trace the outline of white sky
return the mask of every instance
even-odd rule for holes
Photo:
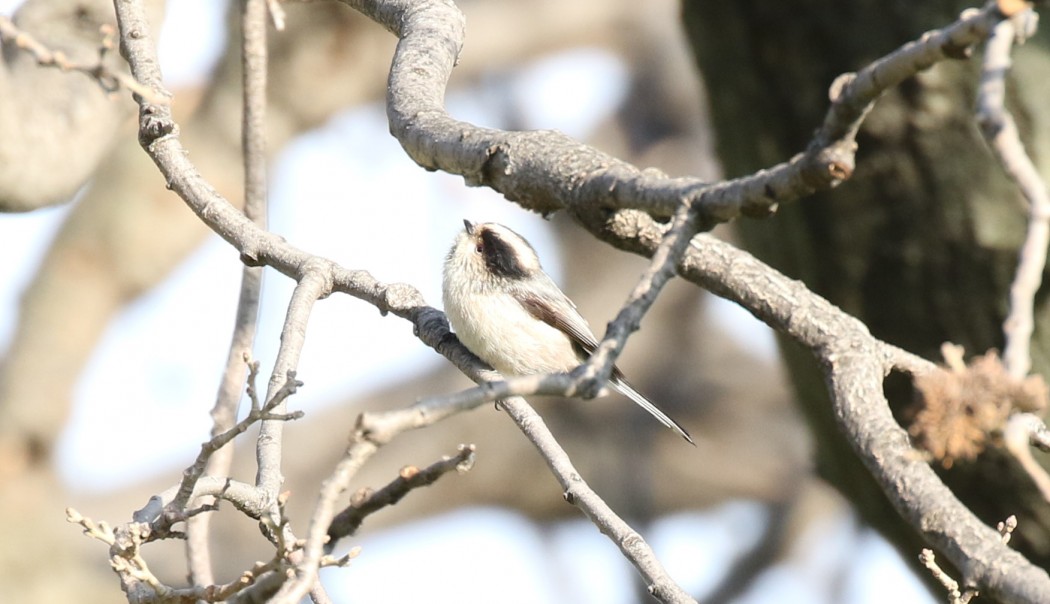
[[[164,471],[176,481],[179,469],[190,462],[209,427],[208,415],[227,349],[240,272],[236,253],[214,237],[161,286],[134,303],[111,325],[76,390],[74,415],[60,445],[59,462],[64,479],[74,488],[113,488]],[[556,281],[559,275],[557,249],[542,219],[517,208],[489,190],[465,188],[458,177],[427,173],[411,163],[388,132],[382,107],[368,106],[339,115],[325,129],[306,135],[285,150],[272,170],[271,227],[296,244],[352,267],[368,268],[379,280],[411,282],[432,305],[440,305],[440,262],[462,218],[509,223],[534,243]],[[323,573],[338,601],[481,602],[499,596],[500,602],[632,603],[631,571],[614,546],[587,522],[573,521],[544,532],[511,511],[472,508],[392,529],[361,541],[365,552],[347,569]],[[294,400],[306,410],[401,379],[441,361],[418,343],[405,322],[394,317],[376,321],[376,309],[342,295],[317,304],[298,374],[308,384]],[[740,601],[749,604],[831,603],[838,595],[821,591],[841,578],[846,603],[930,602],[897,554],[870,531],[857,532],[850,514],[813,526],[787,562],[762,575]],[[616,58],[599,51],[582,49],[537,61],[510,81],[529,128],[556,128],[581,139],[619,104],[628,76]],[[765,520],[759,505],[741,500],[703,513],[683,514],[656,522],[647,536],[673,576],[697,596],[714,587],[733,558],[759,535]],[[218,51],[224,3],[213,0],[172,1],[160,49],[169,88],[202,79]],[[66,210],[59,208],[20,215],[0,215],[0,238],[7,257],[23,260],[0,264],[0,350],[6,348],[17,318],[17,300]],[[265,366],[272,359],[292,282],[271,272],[267,276],[257,356]],[[498,125],[499,108],[486,105],[492,99],[464,92],[449,95],[450,112],[475,123]],[[741,330],[770,355],[774,347],[768,331],[733,304],[716,304],[720,324]],[[383,255],[383,226],[391,222],[391,203],[422,214],[413,225],[399,224],[399,241],[418,241],[419,248]],[[367,224],[378,239],[347,240],[342,231],[347,224]],[[400,188],[389,204],[354,203],[391,195],[383,190],[395,178]],[[367,356],[351,358],[354,340],[369,341]],[[97,438],[108,430],[123,434],[120,444]],[[0,0],[0,13],[10,14],[16,2]],[[146,424],[167,426],[163,432],[136,430]],[[414,581],[397,579],[406,567],[413,569]],[[448,573],[462,573],[466,579],[450,585]],[[195,44],[183,43],[191,31]],[[340,173],[338,182],[323,176]]]

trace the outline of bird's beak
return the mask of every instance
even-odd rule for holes
[[[475,227],[474,223],[473,223],[468,220],[464,219],[463,221],[466,233],[469,235],[473,235]]]

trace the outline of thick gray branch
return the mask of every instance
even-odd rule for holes
[[[622,248],[652,256],[662,233],[651,217],[635,211],[607,212],[610,207],[638,207],[667,216],[686,197],[700,206],[702,225],[732,218],[742,212],[768,210],[775,204],[839,182],[852,171],[852,131],[884,86],[962,50],[982,38],[999,17],[990,9],[974,12],[945,31],[932,34],[875,64],[870,74],[839,82],[834,91],[833,110],[821,132],[843,135],[827,146],[819,142],[792,161],[746,178],[710,186],[692,179],[673,179],[642,171],[556,133],[512,133],[483,129],[450,119],[440,103],[464,33],[462,17],[449,2],[403,0],[388,2],[349,1],[402,37],[391,71],[388,104],[392,131],[420,164],[463,175],[471,183],[489,185],[532,210],[547,211],[568,207],[593,233]],[[902,429],[894,423],[881,392],[882,377],[894,366],[913,371],[924,363],[871,337],[864,325],[813,293],[732,246],[701,235],[686,252],[679,265],[679,274],[745,306],[756,316],[810,348],[825,367],[840,425],[903,516],[976,584],[995,597],[1016,602],[1050,602],[1050,577],[1002,544],[994,530],[986,527],[952,496],[928,466],[917,460]],[[333,290],[349,293],[414,322],[419,337],[471,374],[477,375],[477,361],[449,337],[443,314],[426,306],[417,292],[408,286],[384,286],[362,271],[349,271],[306,253],[255,227],[204,183],[186,159],[166,109],[142,103],[141,140],[173,188],[208,225],[241,251],[247,262],[265,263],[298,280],[313,270],[330,276]],[[160,82],[149,48],[139,48],[135,21],[129,20],[123,48],[137,78],[158,90]],[[660,596],[676,600],[645,568],[640,568]],[[616,532],[628,557],[635,549],[631,534]],[[559,467],[559,479],[574,475],[570,467]],[[559,458],[546,452],[553,469]]]
[[[681,275],[743,305],[760,319],[810,348],[824,368],[838,422],[861,458],[903,518],[965,574],[966,581],[980,587],[983,592],[1007,602],[1050,602],[1050,576],[1003,543],[995,529],[984,524],[950,492],[908,440],[907,434],[894,420],[882,390],[883,377],[892,369],[908,369],[914,360],[901,367],[896,360],[903,354],[871,336],[866,326],[792,280],[778,273],[746,253],[713,238],[700,235],[680,266]]]
[[[962,56],[1002,18],[992,6],[973,12],[943,30],[932,32],[884,57],[865,70],[839,78],[831,90],[832,103],[826,118],[806,150],[788,161],[741,178],[713,184],[694,178],[671,178],[654,170],[643,170],[554,131],[509,132],[478,127],[452,118],[444,109],[444,92],[464,39],[464,18],[452,3],[444,0],[342,0],[384,25],[400,38],[388,81],[387,108],[391,131],[408,153],[421,166],[464,176],[468,184],[489,186],[526,208],[546,214],[558,210],[602,207],[642,209],[656,216],[669,216],[684,199],[694,206],[702,230],[745,214],[764,215],[774,211],[777,205],[839,184],[853,173],[856,130],[876,99],[888,88],[943,59]]]
[[[568,207],[593,233],[621,247],[651,257],[661,234],[649,215],[627,211],[610,215],[599,208],[634,207],[665,216],[684,198],[694,199],[704,223],[727,220],[748,209],[761,209],[835,184],[853,171],[854,134],[874,101],[885,89],[945,58],[962,58],[1002,18],[993,6],[970,12],[944,30],[930,33],[879,60],[860,73],[840,78],[832,88],[832,108],[807,151],[790,162],[745,178],[708,187],[698,182],[643,174],[635,168],[554,132],[510,133],[480,128],[450,118],[441,99],[463,39],[463,19],[453,5],[436,0],[373,2],[343,0],[384,24],[401,38],[390,72],[388,110],[392,131],[413,158],[423,166],[463,175],[469,183],[489,185],[524,207],[544,212]],[[983,524],[956,499],[910,447],[905,432],[893,420],[882,392],[882,379],[902,354],[872,337],[864,325],[816,295],[730,245],[702,236],[682,259],[679,273],[716,293],[739,302],[759,318],[810,348],[825,368],[840,426],[904,518],[988,593],[1012,602],[1050,602],[1050,577],[1001,543],[996,532]],[[923,363],[909,358],[900,368],[911,370]]]

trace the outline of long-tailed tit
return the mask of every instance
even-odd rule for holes
[[[465,229],[457,237],[445,260],[443,275],[443,301],[446,314],[460,341],[472,352],[502,374],[512,376],[567,372],[572,371],[597,348],[598,342],[573,302],[566,296],[543,270],[535,250],[524,238],[505,226],[495,223],[474,224],[465,220]],[[628,397],[689,442],[694,441],[683,428],[628,384],[619,369],[614,367],[609,382],[612,387]]]

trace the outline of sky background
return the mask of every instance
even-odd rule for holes
[[[236,252],[214,236],[161,286],[130,305],[110,327],[76,388],[74,413],[60,445],[58,459],[62,476],[73,489],[114,489],[164,472],[176,480],[180,469],[191,462],[210,425],[209,411],[227,352],[241,271]],[[460,177],[428,173],[413,164],[388,132],[384,109],[378,103],[348,111],[287,147],[271,169],[271,228],[299,246],[352,267],[365,267],[380,281],[413,283],[431,305],[440,306],[440,262],[463,218],[509,223],[534,244],[555,281],[560,279],[558,249],[545,222],[486,189],[465,188]],[[397,527],[359,541],[364,553],[347,569],[323,572],[337,601],[484,602],[498,594],[500,602],[633,602],[632,571],[612,543],[584,521],[565,522],[548,531],[505,509],[466,509]],[[931,602],[905,564],[885,542],[846,513],[812,525],[787,558],[760,577],[738,602],[749,604]],[[442,360],[415,340],[402,320],[375,321],[375,309],[342,295],[317,304],[298,373],[310,378],[294,404],[309,410],[430,369]],[[625,93],[628,75],[619,59],[601,50],[579,49],[536,60],[505,81],[528,128],[555,128],[582,139],[615,109]],[[734,500],[710,510],[661,518],[645,534],[673,577],[696,596],[714,588],[732,561],[758,539],[766,520],[760,504]],[[162,66],[169,89],[202,81],[220,51],[225,3],[212,0],[171,1],[161,41]],[[17,301],[67,210],[55,208],[19,215],[0,215],[0,240],[7,256],[21,261],[0,264],[0,350],[6,349],[17,319]],[[352,201],[380,196],[390,179],[399,180],[400,200],[420,215],[409,238],[419,246],[398,256],[379,254],[389,207]],[[272,362],[292,282],[270,271],[266,280],[256,358],[266,367]],[[764,355],[775,354],[770,332],[733,304],[710,304],[720,324],[736,330]],[[463,120],[499,127],[499,110],[484,91],[466,90],[448,95],[449,112]],[[344,237],[345,224],[374,224],[376,239]],[[388,346],[369,346],[367,356],[351,358],[345,342],[352,337]],[[141,442],[109,442],[96,436],[109,431],[142,436]],[[133,428],[160,422],[169,429],[146,433]],[[0,13],[11,14],[17,2],[0,0]],[[414,582],[397,579],[403,568],[413,568]],[[470,579],[453,583],[446,577],[467,570]],[[114,454],[131,446],[137,455]]]

